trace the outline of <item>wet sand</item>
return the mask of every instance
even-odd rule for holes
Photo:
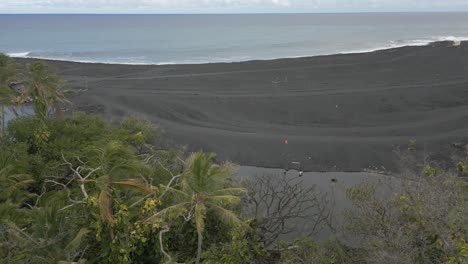
[[[141,114],[158,123],[165,133],[165,137],[180,145],[187,145],[190,150],[215,151],[220,159],[228,159],[244,165],[263,167],[285,167],[289,161],[300,161],[304,170],[315,171],[360,171],[367,168],[395,169],[393,149],[415,139],[421,152],[449,154],[452,150],[450,144],[468,135],[468,42],[458,47],[451,47],[453,43],[443,42],[421,47],[407,47],[367,53],[220,64],[149,66],[91,64],[54,61],[50,62],[68,82],[68,87],[82,91],[72,98],[75,109],[100,114],[114,121],[123,116],[134,113]],[[27,59],[18,59],[21,63],[31,61]]]

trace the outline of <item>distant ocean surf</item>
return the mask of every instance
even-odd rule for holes
[[[0,15],[0,51],[14,57],[36,58],[96,63],[137,64],[187,64],[221,62],[230,62],[362,52],[406,46],[421,46],[436,41],[453,40],[468,40],[468,13],[363,13],[361,14],[284,14],[240,15]]]

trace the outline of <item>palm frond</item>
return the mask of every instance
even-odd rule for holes
[[[103,175],[99,177],[98,177],[95,182],[96,182],[96,186],[102,191],[105,191],[110,187],[111,183],[112,180],[110,175]]]
[[[34,182],[30,175],[24,174],[14,174],[14,166],[4,166],[0,171],[0,200],[14,200],[18,201],[19,196],[25,197],[28,193],[24,189]],[[0,164],[1,166],[5,164]]]
[[[7,222],[7,224],[6,224],[9,229],[10,230],[14,232],[15,236],[16,237],[20,240],[21,240],[25,243],[32,243],[36,245],[40,244],[35,239],[18,227],[15,223],[11,222]]]
[[[15,94],[12,89],[5,87],[0,87],[0,104],[3,105],[11,105],[13,101]]]
[[[138,180],[134,179],[127,179],[129,180],[117,181],[112,182],[112,184],[120,185],[124,187],[127,187],[136,189],[142,191],[146,193],[150,193],[153,191],[151,187],[147,184]]]
[[[183,202],[185,203],[180,203],[166,208],[151,216],[144,221],[148,221],[147,222],[167,221],[174,218],[179,216],[183,213],[187,211],[187,207],[192,203],[188,202]]]
[[[101,192],[98,199],[98,204],[100,211],[100,213],[102,220],[110,225],[114,225],[115,219],[113,213],[112,205],[113,203],[111,195],[106,191],[101,191]]]
[[[247,190],[244,188],[227,188],[223,189],[217,190],[213,192],[213,195],[241,195],[247,193]]]
[[[209,196],[205,199],[208,201],[221,205],[227,204],[225,205],[239,204],[241,200],[240,197],[231,195],[221,195],[219,196]]]
[[[224,175],[224,170],[219,166],[213,162],[215,155],[212,153],[208,153],[198,152],[192,154],[187,160],[186,165],[182,179],[182,190],[191,190],[197,193],[200,193],[214,190],[219,187],[222,182],[222,179],[227,175]]]
[[[236,214],[232,211],[221,207],[211,202],[208,202],[209,207],[217,214],[224,223],[231,225],[238,225],[242,222],[241,221]]]
[[[9,202],[3,202],[1,203],[0,204],[0,223],[2,223],[10,221],[20,225],[29,223],[28,214],[30,210],[22,208],[18,208],[19,206],[20,205]]]
[[[3,184],[0,185],[4,188],[0,191],[0,199],[8,199],[15,198],[16,194],[20,193],[22,191],[28,186],[33,183],[35,181],[31,179],[27,179],[15,178],[15,176],[10,176],[9,179],[9,184],[6,185],[8,186],[2,186]],[[17,178],[20,175],[16,175]]]
[[[91,231],[87,230],[89,229],[83,228],[81,229],[80,229],[76,236],[66,245],[65,250],[65,251],[70,252],[74,252],[78,250],[81,245],[82,242],[86,235]]]
[[[188,194],[180,190],[176,189],[175,188],[164,185],[160,185],[160,189],[164,192],[168,192],[174,195],[180,200],[186,200],[191,198],[192,197]]]

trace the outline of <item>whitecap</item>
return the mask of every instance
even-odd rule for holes
[[[353,49],[341,51],[310,54],[292,55],[294,56],[286,55],[279,57],[258,57],[244,56],[220,57],[216,56],[210,57],[198,57],[187,60],[162,61],[158,62],[149,60],[143,56],[133,57],[116,57],[112,59],[90,59],[88,56],[84,58],[79,58],[80,53],[61,53],[63,54],[52,53],[18,52],[7,53],[10,57],[25,58],[31,58],[61,61],[69,61],[82,63],[105,64],[141,65],[163,65],[186,64],[224,63],[239,62],[243,62],[253,60],[268,60],[292,58],[298,58],[316,56],[323,56],[339,54],[344,54],[365,53],[411,46],[425,46],[437,42],[450,41],[457,43],[464,41],[468,41],[468,37],[462,36],[433,36],[425,38],[405,39],[387,41],[386,43],[367,43],[367,47],[360,49]]]
[[[344,52],[340,52],[339,54],[365,53],[378,51],[383,50],[399,48],[413,46],[426,46],[436,42],[441,42],[448,41],[457,42],[468,41],[468,37],[444,36],[436,36],[422,39],[415,39],[401,40],[391,41],[385,45],[377,46],[374,48],[365,49],[348,51]],[[331,55],[333,54],[328,54]]]
[[[9,53],[5,54],[8,55],[10,57],[22,58],[26,58],[30,56],[29,55],[32,53],[30,52],[18,52],[16,53]]]

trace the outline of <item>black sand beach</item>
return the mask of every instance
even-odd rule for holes
[[[54,61],[50,62],[68,82],[70,89],[86,89],[72,99],[76,109],[101,114],[113,120],[130,113],[142,114],[159,124],[168,138],[191,149],[217,152],[219,159],[228,159],[241,164],[264,167],[284,167],[287,161],[301,161],[305,170],[322,171],[358,171],[371,167],[395,169],[393,150],[413,139],[417,141],[419,149],[428,153],[451,153],[451,144],[468,135],[468,42],[453,48],[450,41],[422,47],[407,47],[368,53],[221,64],[145,66],[90,64]],[[17,59],[25,63],[29,59]]]

